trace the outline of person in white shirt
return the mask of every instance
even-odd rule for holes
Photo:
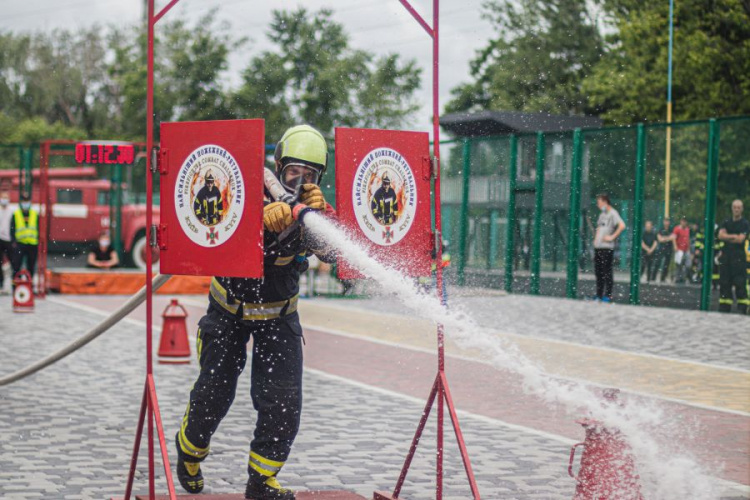
[[[11,239],[10,228],[14,210],[10,206],[10,194],[6,191],[1,191],[0,194],[0,294],[5,293],[4,282],[4,273],[2,270],[2,266],[4,258],[11,260]]]

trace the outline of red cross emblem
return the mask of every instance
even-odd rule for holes
[[[210,245],[215,245],[219,238],[219,234],[212,226],[207,234],[206,232],[206,239],[210,241]]]
[[[383,238],[384,238],[386,243],[390,243],[391,242],[391,238],[393,238],[394,234],[389,226],[386,226],[385,229],[382,234]]]

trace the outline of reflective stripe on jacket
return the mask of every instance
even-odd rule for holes
[[[32,245],[38,245],[38,215],[36,211],[32,209],[29,210],[28,221],[24,218],[23,211],[19,207],[14,214],[15,238],[18,243]]]

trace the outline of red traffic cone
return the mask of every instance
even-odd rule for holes
[[[14,277],[13,282],[13,312],[34,312],[34,297],[31,274],[27,270],[23,269],[18,272]]]
[[[619,430],[605,427],[602,423],[592,419],[581,419],[576,422],[583,426],[586,433],[585,442],[574,445],[571,450],[568,471],[570,476],[577,480],[577,486],[573,500],[643,500],[638,476],[630,447]],[[584,446],[579,471],[576,476],[573,471],[576,450],[578,446]],[[607,390],[604,397],[611,402],[615,401],[618,390]]]
[[[188,339],[186,324],[186,319],[188,314],[184,307],[178,303],[177,299],[171,299],[170,303],[162,314],[163,323],[160,342],[160,346],[158,351],[159,363],[166,364],[185,364],[190,362],[190,349]]]

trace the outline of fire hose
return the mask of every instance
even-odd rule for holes
[[[84,346],[105,332],[130,313],[146,300],[146,287],[144,286],[118,309],[89,331],[60,350],[16,372],[0,378],[0,386],[8,385],[26,377],[56,362]],[[152,283],[154,293],[171,278],[171,275],[159,274],[153,278]]]

